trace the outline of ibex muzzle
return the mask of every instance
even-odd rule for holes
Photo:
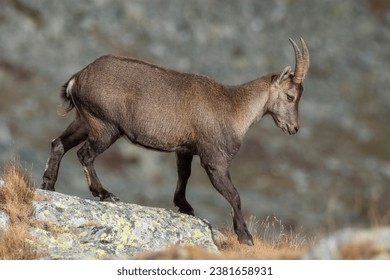
[[[281,72],[266,75],[255,80],[238,86],[225,86],[206,76],[175,71],[135,59],[107,55],[99,58],[72,76],[64,86],[61,94],[64,101],[69,103],[68,111],[76,107],[76,118],[60,136],[52,141],[52,148],[43,177],[42,188],[53,191],[61,159],[66,152],[79,144],[83,143],[77,154],[86,176],[88,185],[93,195],[101,200],[117,201],[117,197],[102,187],[94,168],[94,160],[120,137],[124,136],[134,143],[153,150],[176,153],[178,178],[174,199],[174,203],[182,213],[194,215],[194,210],[185,197],[188,178],[191,173],[191,163],[194,155],[199,155],[202,166],[207,173],[214,188],[225,197],[233,209],[233,226],[240,242],[253,246],[253,240],[242,215],[240,197],[230,178],[229,169],[230,164],[240,147],[246,132],[253,123],[268,113],[272,115],[278,127],[288,134],[295,134],[298,130],[298,105],[303,90],[302,83],[309,67],[309,55],[306,45],[302,39],[302,53],[294,42],[290,39],[295,52],[296,64],[294,73],[289,66]]]

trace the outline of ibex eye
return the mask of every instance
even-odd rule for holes
[[[287,98],[288,103],[289,102],[293,102],[294,101],[294,97],[288,94],[286,94]]]

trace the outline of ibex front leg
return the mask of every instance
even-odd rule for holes
[[[208,163],[202,162],[202,165],[205,169],[212,183],[216,190],[224,196],[230,204],[233,209],[233,222],[234,230],[238,237],[239,242],[242,244],[246,244],[250,246],[254,245],[252,237],[248,230],[241,211],[241,203],[239,194],[234,186],[231,181],[230,175],[228,170],[229,166],[229,163],[214,162]]]
[[[191,164],[193,155],[180,153],[176,152],[176,157],[178,177],[177,186],[175,191],[174,200],[174,204],[178,207],[180,212],[190,215],[194,215],[194,210],[191,206],[186,199],[186,186],[191,173]]]

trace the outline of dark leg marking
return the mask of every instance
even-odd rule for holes
[[[190,215],[194,215],[194,210],[191,205],[187,202],[186,197],[186,186],[191,173],[191,164],[193,156],[194,155],[179,153],[177,151],[176,156],[177,169],[178,175],[178,179],[176,188],[174,196],[174,204],[178,207],[180,212]]]

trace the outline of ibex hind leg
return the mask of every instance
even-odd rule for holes
[[[65,153],[74,147],[86,140],[89,132],[89,128],[87,124],[81,119],[77,117],[66,129],[60,136],[52,141],[51,146],[51,151],[47,163],[43,176],[42,189],[55,191],[55,184],[57,180],[58,172],[61,160]]]
[[[94,161],[97,156],[105,151],[109,147],[119,138],[120,134],[115,132],[114,134],[111,129],[110,133],[105,133],[99,137],[89,136],[83,145],[78,151],[77,153],[79,160],[82,165],[87,181],[89,188],[91,192],[94,197],[98,197],[102,201],[110,201],[114,202],[119,201],[119,198],[114,195],[106,190],[102,185],[96,173],[94,166]]]

